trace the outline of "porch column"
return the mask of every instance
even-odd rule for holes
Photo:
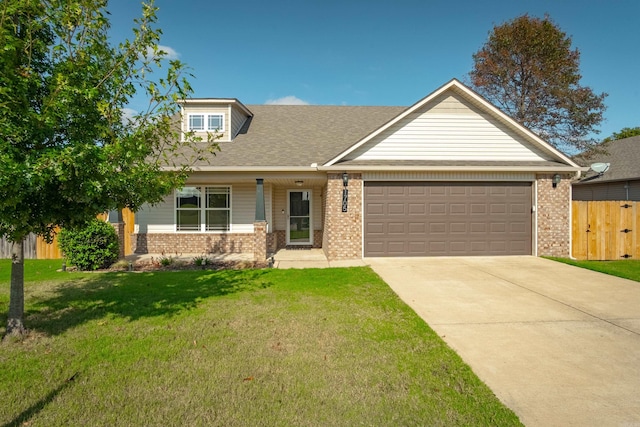
[[[255,221],[257,222],[262,221],[266,221],[265,210],[264,194],[263,183],[263,179],[256,179],[256,200]]]
[[[254,261],[264,261],[267,257],[267,224],[266,220],[263,183],[263,179],[256,179],[256,205],[254,225]]]
[[[119,259],[124,259],[125,255],[125,224],[123,220],[122,209],[117,209],[115,217],[116,221],[111,223],[117,233],[119,245]],[[107,222],[109,219],[107,217]]]

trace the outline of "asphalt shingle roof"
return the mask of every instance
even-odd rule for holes
[[[221,150],[210,163],[201,163],[193,166],[246,167],[272,167],[276,166],[291,167],[308,167],[313,163],[322,164],[339,154],[404,111],[407,107],[371,106],[273,105],[246,105],[254,115],[232,142],[219,142]]]
[[[585,174],[581,181],[574,183],[578,185],[582,185],[613,181],[640,179],[640,136],[636,136],[611,142],[605,146],[606,153],[598,154],[588,157],[582,155],[576,156],[575,161],[584,166],[588,166],[594,163],[610,163],[610,169],[600,176],[591,170]]]

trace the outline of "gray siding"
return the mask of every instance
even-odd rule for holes
[[[230,138],[233,139],[238,133],[244,124],[248,117],[240,110],[236,108],[231,108],[231,125]]]
[[[574,185],[572,189],[572,199],[578,201],[604,201],[621,200],[640,201],[640,181],[619,181],[617,182],[611,182],[583,185]]]

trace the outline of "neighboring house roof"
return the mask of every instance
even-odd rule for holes
[[[604,148],[605,152],[588,156],[583,154],[575,157],[576,162],[584,166],[588,166],[595,163],[610,163],[609,169],[600,175],[591,170],[586,173],[581,180],[574,183],[574,185],[585,185],[616,181],[636,180],[640,179],[640,136],[627,138],[610,142]]]

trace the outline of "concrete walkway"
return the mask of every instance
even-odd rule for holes
[[[640,283],[622,279],[534,257],[480,257],[476,258],[440,258],[366,259],[367,263],[461,356],[505,404],[514,410],[526,426],[640,426]]]
[[[294,268],[318,268],[341,267],[366,266],[365,262],[361,259],[337,261],[328,261],[322,249],[315,248],[311,249],[303,248],[305,249],[280,249],[274,256],[274,267],[283,269]]]

